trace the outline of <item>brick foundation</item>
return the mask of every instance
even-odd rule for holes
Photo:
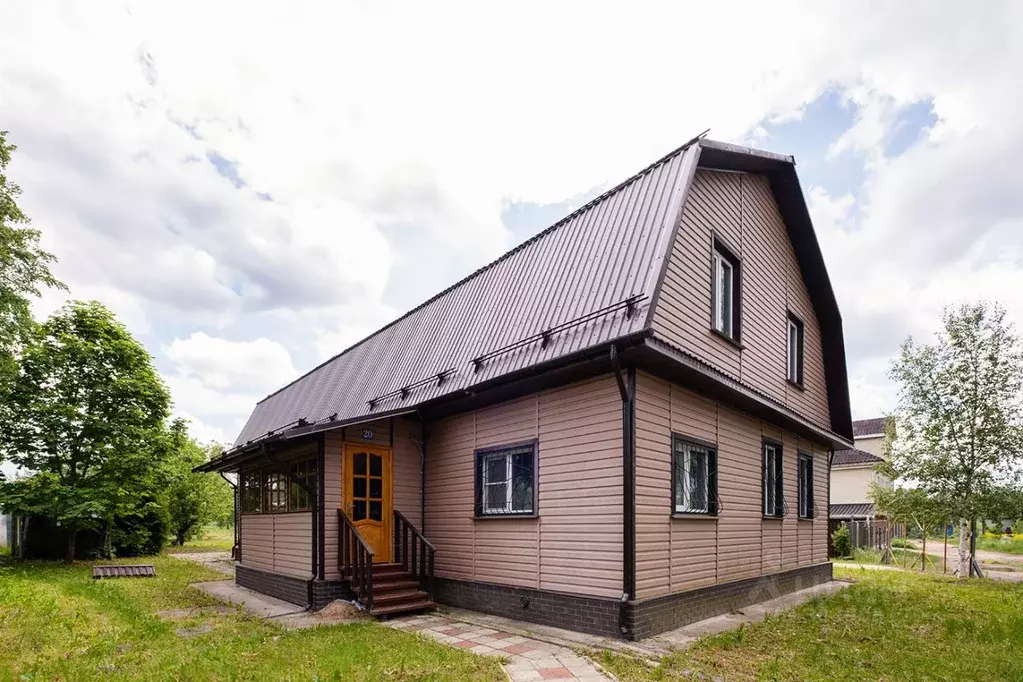
[[[237,564],[236,569],[236,583],[243,587],[304,607],[309,605],[309,579],[285,575]],[[327,581],[314,581],[312,585],[312,609],[320,609],[336,599],[352,600],[354,596],[347,581],[329,580]]]
[[[611,637],[641,639],[708,618],[737,610],[747,606],[829,581],[832,577],[832,564],[826,563],[784,572],[721,584],[644,600],[629,602],[623,606],[617,600],[484,583],[435,578],[434,599],[444,604],[530,622]],[[623,621],[626,627],[625,635],[618,627]]]
[[[627,611],[628,628],[632,639],[640,639],[715,616],[735,611],[748,606],[832,580],[832,563],[825,563],[764,576],[714,585],[685,592],[631,602]]]
[[[611,599],[585,596],[485,583],[436,578],[433,587],[434,600],[444,604],[524,621],[606,636],[620,636],[618,629],[619,601]]]

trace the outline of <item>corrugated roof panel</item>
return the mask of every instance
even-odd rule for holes
[[[348,419],[418,403],[642,330],[662,260],[666,231],[671,231],[676,197],[684,188],[685,157],[700,153],[696,144],[676,151],[409,313],[258,403],[235,444],[243,444],[302,417],[313,423],[337,413],[339,419]],[[478,372],[472,371],[471,360],[556,326],[573,321],[636,295],[648,296],[628,320],[621,309],[556,334],[545,349],[536,342],[486,360]],[[392,397],[370,410],[367,401],[450,368],[457,369],[439,388],[434,381],[414,389],[407,398]]]

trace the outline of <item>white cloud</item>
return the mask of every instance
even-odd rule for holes
[[[974,7],[895,2],[863,8],[800,2],[602,5],[591,3],[275,3],[241,2],[103,5],[17,0],[5,7],[5,35],[0,47],[0,124],[20,146],[10,175],[25,188],[22,205],[60,260],[57,271],[78,297],[96,297],[110,305],[155,352],[182,411],[228,434],[263,394],[397,315],[387,296],[388,283],[401,282],[400,300],[420,300],[511,246],[499,212],[509,199],[551,203],[623,177],[709,125],[717,138],[762,137],[764,120],[798,120],[806,104],[833,87],[858,107],[857,122],[831,143],[835,160],[867,152],[867,180],[855,197],[814,189],[809,196],[846,321],[855,404],[882,404],[891,393],[880,369],[902,335],[927,329],[943,303],[984,293],[1017,306],[1020,216],[1014,164],[1023,148],[1023,100],[1013,68],[1023,62],[1020,5],[1007,2]],[[895,159],[884,154],[902,106],[929,99],[939,120],[923,141]]]
[[[195,332],[186,339],[175,338],[169,345],[163,347],[163,352],[176,366],[179,373],[188,378],[199,380],[215,389],[224,389],[232,387],[247,388],[252,387],[272,389],[292,379],[296,373],[287,349],[279,343],[265,338],[238,342],[212,337],[203,332]]]

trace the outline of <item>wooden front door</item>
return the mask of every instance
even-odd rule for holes
[[[392,451],[388,448],[350,444],[344,446],[345,453],[344,470],[344,495],[346,512],[361,536],[373,550],[375,563],[390,562],[392,553],[392,517],[393,511]]]

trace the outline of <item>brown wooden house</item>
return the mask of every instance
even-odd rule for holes
[[[593,633],[638,638],[832,578],[827,548],[829,458],[834,449],[851,447],[852,435],[841,319],[791,157],[697,139],[661,159],[518,247],[258,403],[233,448],[202,469],[239,473],[240,526],[237,583],[315,609],[338,597],[356,597],[375,614],[398,613],[444,603]]]

